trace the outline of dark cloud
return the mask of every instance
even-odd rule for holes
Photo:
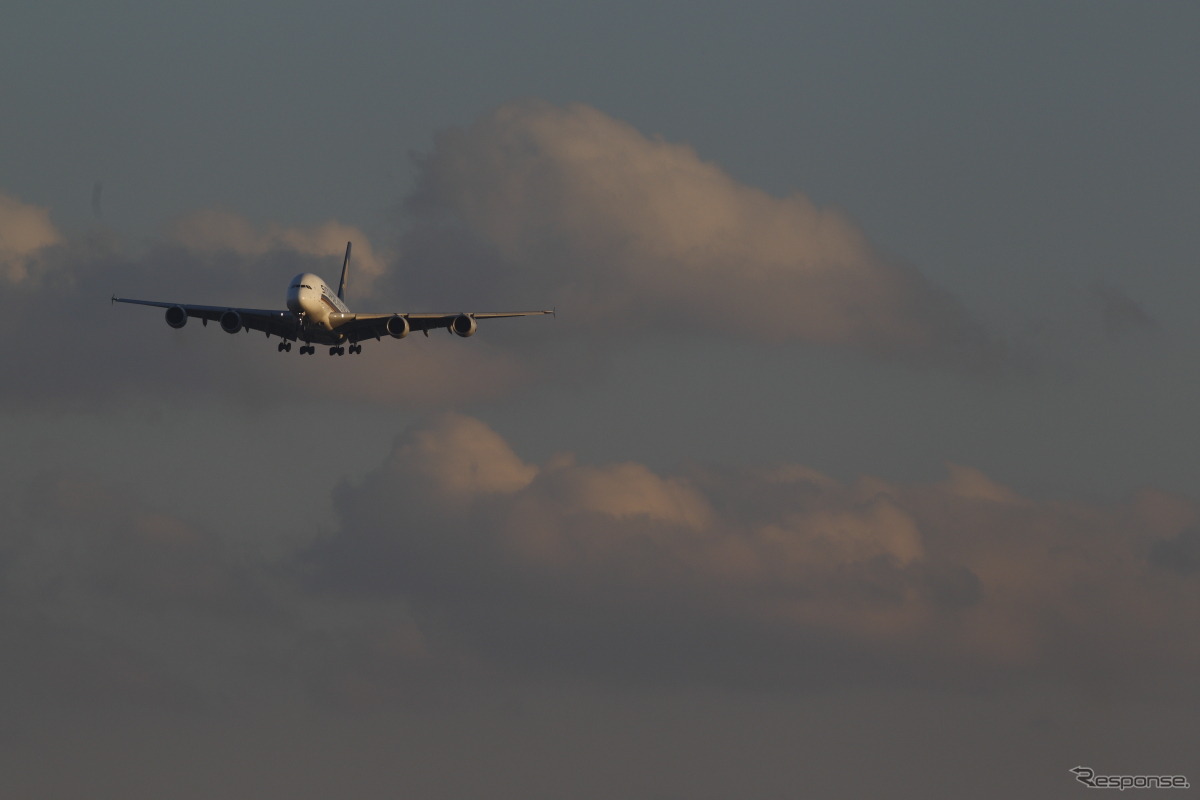
[[[941,483],[905,485],[864,478],[847,484],[800,466],[693,468],[665,476],[634,462],[594,466],[560,455],[540,465],[525,462],[503,438],[477,419],[449,413],[408,429],[379,468],[335,491],[338,528],[268,560],[94,475],[60,468],[35,475],[0,546],[4,623],[14,643],[5,670],[30,679],[29,693],[47,703],[68,683],[101,705],[134,701],[202,709],[247,699],[333,708],[414,702],[413,690],[433,691],[487,675],[648,687],[681,681],[713,687],[827,691],[853,684],[881,687],[1093,686],[1104,692],[1144,691],[1155,679],[1176,686],[1200,658],[1186,631],[1200,612],[1194,590],[1194,505],[1156,492],[1113,507],[1029,500],[967,467],[954,467]]]
[[[267,604],[258,581],[225,552],[211,533],[151,507],[98,478],[65,468],[34,475],[17,513],[11,516],[13,534],[7,532],[2,603],[8,646],[4,677],[23,686],[22,714],[71,707],[91,708],[195,709],[214,691],[213,676],[201,678],[194,666],[205,657],[204,648],[242,629],[244,616],[258,617]],[[208,654],[215,662],[228,661],[232,653]]]
[[[1200,571],[1200,528],[1189,528],[1170,538],[1155,542],[1150,551],[1150,560],[1156,566],[1185,575],[1193,575]]]
[[[77,583],[80,590],[143,608],[201,608],[208,612],[235,614],[259,601],[257,590],[248,576],[233,568],[233,562],[211,531],[198,530],[175,516],[155,510],[89,476],[60,469],[36,475],[25,498],[26,513],[48,536],[37,547],[55,541],[59,549],[55,573],[44,578],[52,583],[61,580]]]
[[[177,708],[190,714],[244,703],[317,705],[352,702],[365,675],[400,675],[419,669],[425,658],[423,638],[401,603],[355,603],[351,607],[328,598],[318,602],[299,591],[298,575],[288,564],[264,559],[253,547],[235,548],[210,527],[191,523],[97,476],[64,468],[36,474],[25,492],[13,525],[3,538],[0,627],[8,632],[6,658],[0,665],[5,681],[22,685],[21,714],[73,704],[90,708]],[[396,686],[376,680],[384,696],[396,699]]]
[[[799,466],[661,476],[637,463],[585,466],[562,456],[541,467],[523,462],[501,438],[475,419],[451,415],[405,433],[382,468],[337,494],[342,529],[310,554],[316,586],[352,596],[404,597],[438,627],[445,626],[492,657],[531,669],[547,668],[644,680],[681,676],[703,680],[817,685],[847,677],[953,682],[995,677],[1063,680],[1085,670],[1098,680],[1134,685],[1144,682],[1148,666],[1184,675],[1200,657],[1192,644],[1171,635],[1200,612],[1195,599],[1176,578],[1153,581],[1140,554],[1150,547],[1160,561],[1179,528],[1157,511],[1165,502],[1110,508],[1028,500],[970,468],[956,466],[943,484],[904,486],[866,478],[848,486]]]
[[[967,789],[995,747],[1024,754],[1021,768],[978,793],[998,797],[1105,738],[1092,735],[1098,711],[1076,705],[1080,686],[1111,703],[1152,682],[1177,701],[1194,674],[1195,575],[1163,565],[1194,540],[1195,505],[1155,491],[1113,507],[1031,500],[964,466],[939,483],[900,485],[865,477],[848,483],[796,465],[686,469],[667,475],[633,462],[589,466],[563,454],[532,465],[481,421],[451,413],[408,429],[377,469],[336,489],[337,527],[269,561],[103,477],[64,467],[33,475],[0,539],[0,611],[4,790],[55,788],[73,796],[98,779],[116,796],[157,796],[188,775],[190,797],[253,785],[297,797],[324,796],[336,786],[385,797],[397,786],[428,785],[433,798],[471,794],[485,783],[500,797],[529,796],[537,787],[569,790],[583,773],[594,776],[597,798],[614,790],[703,796],[703,786],[756,786],[773,797],[795,784],[878,789],[868,776],[844,773],[864,745],[896,757],[891,768],[913,780],[936,765],[945,782]],[[1122,753],[1178,753],[1178,713],[1157,714],[1152,742]],[[884,729],[925,733],[902,759]],[[477,771],[446,782],[463,757],[475,759]],[[119,766],[130,751],[148,760],[135,774]],[[69,748],[75,771],[46,769]],[[661,769],[665,746],[674,754],[688,769]],[[821,769],[795,759],[823,751]],[[531,752],[546,762],[513,771]],[[854,747],[829,744],[829,736],[848,736]],[[752,771],[733,782],[727,765]],[[213,757],[231,764],[213,777]]]
[[[1132,334],[1156,329],[1158,325],[1155,319],[1137,302],[1124,292],[1106,284],[1098,283],[1092,286],[1093,294],[1100,304],[1101,325],[1106,336],[1112,340],[1120,339]]]

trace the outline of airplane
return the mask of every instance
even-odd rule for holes
[[[290,282],[286,297],[287,310],[266,310],[219,306],[206,306],[113,297],[111,301],[164,308],[167,325],[177,329],[184,327],[189,317],[199,318],[205,326],[211,320],[218,321],[223,330],[230,334],[253,330],[263,331],[268,338],[273,334],[280,337],[279,352],[291,352],[293,342],[301,341],[300,354],[314,355],[317,344],[328,346],[330,355],[361,354],[361,340],[373,339],[381,342],[384,335],[400,340],[413,331],[421,331],[427,338],[431,329],[444,328],[461,337],[472,337],[477,331],[477,320],[555,314],[554,310],[511,312],[406,313],[363,314],[351,312],[344,301],[352,245],[348,241],[339,284],[336,295],[322,278],[312,273],[301,273]]]

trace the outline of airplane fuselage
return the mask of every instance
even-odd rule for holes
[[[302,273],[294,278],[290,283],[287,294],[287,307],[294,314],[309,328],[320,328],[331,333],[334,328],[330,318],[331,314],[344,314],[350,311],[345,304],[320,276],[312,273]]]

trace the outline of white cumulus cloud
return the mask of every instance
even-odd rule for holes
[[[28,278],[30,267],[39,250],[62,243],[62,237],[50,220],[48,209],[30,205],[10,196],[0,192],[0,274],[12,283],[18,283]]]
[[[691,147],[649,136],[591,107],[530,101],[504,105],[467,127],[439,133],[432,152],[420,160],[420,182],[408,206],[428,227],[417,226],[409,235],[410,250],[427,259],[431,229],[454,224],[495,252],[500,264],[476,264],[475,269],[524,276],[526,285],[553,289],[559,306],[576,320],[603,329],[668,327],[719,334],[732,332],[757,339],[805,341],[854,346],[880,353],[938,357],[953,353],[984,359],[988,353],[987,337],[954,300],[911,267],[884,256],[843,212],[819,207],[801,193],[781,198],[740,183],[718,166],[701,159]]]

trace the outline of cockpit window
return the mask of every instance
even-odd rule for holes
[[[296,284],[291,287],[292,288],[297,288],[312,289],[312,287],[305,284]]]

